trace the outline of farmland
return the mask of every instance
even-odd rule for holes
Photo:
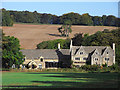
[[[58,39],[66,39],[65,37],[61,37],[60,34],[57,29],[58,29],[58,27],[62,26],[60,25],[41,25],[25,24],[14,24],[13,27],[8,27],[4,26],[3,28],[3,32],[7,35],[17,37],[20,41],[21,48],[26,49],[35,49],[37,44],[38,44],[43,41]],[[82,32],[82,33],[86,33],[93,34],[98,31],[103,31],[104,29],[108,29],[113,30],[111,29],[116,29],[116,27],[100,26],[81,26],[73,25],[72,28],[72,34],[71,32],[70,37],[71,39],[74,35],[74,34]]]

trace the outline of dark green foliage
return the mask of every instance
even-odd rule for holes
[[[22,52],[18,51],[20,50],[19,40],[16,38],[8,36],[4,36],[3,34],[3,37],[2,44],[3,42],[2,47],[2,55],[3,53],[2,58],[2,67],[5,68],[9,68],[14,64],[17,66],[15,67],[19,67],[20,64],[22,64],[24,56],[23,56]]]
[[[32,12],[26,11],[15,11],[9,10],[11,11],[7,11],[4,9],[2,10],[6,12],[3,12],[3,25],[6,25],[6,21],[9,25],[10,26],[14,23],[10,20],[12,19],[14,22],[29,23],[33,23],[48,24],[64,24],[66,20],[67,21],[70,21],[71,23],[71,25],[83,25],[92,26],[90,25],[94,26],[92,25],[97,26],[120,26],[120,19],[114,16],[110,15],[109,16],[103,15],[102,17],[96,16],[91,16],[87,13],[81,15],[77,13],[71,12],[72,13],[63,14],[62,16],[58,16],[50,14],[42,13],[44,14],[39,13],[36,11]],[[6,18],[7,16],[7,20]]]
[[[47,24],[58,24],[58,23],[59,19],[58,21],[58,16],[49,14],[44,14],[46,13],[42,14],[41,14],[36,11],[32,12],[26,11],[9,11],[11,16],[13,17],[11,18],[15,21],[14,22],[30,23],[34,23]]]
[[[7,11],[4,9],[2,9],[2,26],[13,26],[13,22],[9,13],[9,11]]]
[[[95,16],[93,17],[94,25],[95,26],[100,26],[104,25],[101,17]]]
[[[71,21],[70,20],[66,20],[66,22],[65,20],[62,26],[58,28],[58,30],[61,34],[61,36],[69,37],[69,33],[73,32],[72,31],[71,26]]]
[[[120,70],[120,66],[116,65],[118,64],[114,64],[111,66],[109,66],[111,70],[117,70],[115,71],[119,70],[118,71]]]
[[[106,63],[101,65],[104,67],[107,67],[107,64]]]
[[[76,35],[72,38],[73,42],[73,45],[76,46],[81,46],[82,44],[83,38],[82,34],[83,36],[83,33],[77,33],[79,34],[74,34]]]
[[[85,14],[83,14],[81,20],[81,25],[84,25],[89,26],[93,25],[92,17],[87,13]]]
[[[70,44],[70,39],[63,40],[61,39],[55,39],[57,40],[44,41],[43,42],[38,44],[37,47],[37,49],[57,49],[58,47],[58,43],[60,43],[60,44],[61,49],[65,48],[63,49],[68,49]]]
[[[116,17],[111,15],[110,15],[106,17],[104,25],[107,26],[116,26]]]
[[[80,67],[83,68],[81,69],[88,71],[96,71],[101,67],[97,65],[85,65]]]
[[[72,12],[70,13],[64,14],[61,16],[60,17],[60,24],[64,24],[64,21],[69,20],[70,20],[72,25],[80,25],[81,17],[81,15],[77,13]]]

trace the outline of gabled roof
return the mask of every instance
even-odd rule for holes
[[[109,46],[82,46],[86,53],[88,54],[93,53],[93,52],[96,48],[100,54],[101,56],[103,52],[104,52],[105,48],[109,47],[107,48],[109,49],[111,53],[113,53],[113,49]],[[76,51],[77,50],[81,47],[79,46],[72,46],[72,51],[74,56]]]
[[[43,59],[58,59],[58,57],[56,49],[23,49],[25,50],[20,50],[23,54],[24,55],[25,55],[27,59],[39,59],[40,56],[41,58],[41,56],[45,58]],[[61,49],[60,52],[65,55],[70,55],[69,49]]]
[[[92,55],[101,56],[101,54],[98,50],[97,48],[90,54]],[[96,53],[97,51],[97,55]]]
[[[104,55],[107,51],[110,52],[109,55],[113,55],[114,57],[114,52],[112,48],[112,50],[108,47],[107,47],[103,50],[102,55]]]
[[[79,46],[81,47],[77,49],[75,53],[75,54],[79,54],[80,51],[82,51],[86,54],[85,50],[84,50],[83,46]]]

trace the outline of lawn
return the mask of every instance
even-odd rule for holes
[[[118,73],[73,73],[63,72],[65,73],[61,72],[3,72],[2,76],[2,80],[3,88],[25,88],[23,89],[28,88],[117,88],[118,86]]]

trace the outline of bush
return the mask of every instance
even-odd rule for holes
[[[120,66],[116,65],[118,64],[113,64],[113,65],[108,67],[112,70],[119,71],[120,70]]]
[[[8,68],[2,68],[2,71],[10,71],[10,69]]]
[[[107,64],[106,63],[101,65],[104,67],[107,67]]]
[[[85,65],[80,67],[83,68],[81,69],[88,71],[96,71],[101,67],[97,65]]]

